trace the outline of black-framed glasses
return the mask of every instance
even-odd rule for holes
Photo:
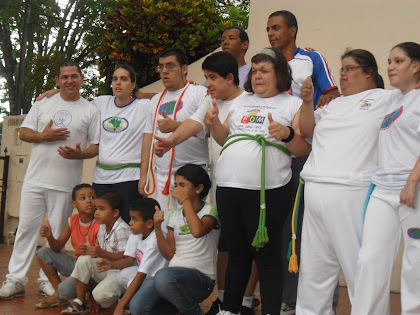
[[[180,65],[172,63],[168,63],[166,64],[159,64],[157,67],[158,71],[162,72],[165,68],[169,71],[171,71],[175,69],[175,67],[179,66],[182,67],[182,65]]]
[[[349,65],[345,67],[340,69],[339,72],[340,76],[343,72],[346,73],[350,73],[354,70],[360,68],[368,67],[365,65]]]

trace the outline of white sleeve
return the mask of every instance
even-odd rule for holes
[[[32,106],[24,120],[21,125],[21,127],[23,127],[31,129],[35,131],[38,131],[38,111],[40,103],[41,102],[36,101]]]
[[[131,257],[136,258],[137,246],[137,235],[131,234],[127,242],[126,247],[124,254],[124,256],[128,256]]]
[[[99,111],[96,107],[92,107],[91,122],[89,125],[88,130],[88,140],[90,144],[99,144],[100,136],[100,128],[101,124],[100,119],[100,115]]]

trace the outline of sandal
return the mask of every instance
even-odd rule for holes
[[[36,308],[42,309],[58,307],[63,307],[67,305],[69,303],[65,300],[59,300],[55,302],[52,302],[52,303],[48,301],[48,298],[43,298],[45,299],[42,299],[36,304],[35,305]]]
[[[61,314],[87,314],[88,312],[88,311],[85,304],[84,304],[78,299],[74,299],[69,306],[62,310]],[[80,304],[81,303],[83,304]]]

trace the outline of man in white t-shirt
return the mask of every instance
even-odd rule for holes
[[[73,210],[71,206],[71,192],[74,186],[80,183],[82,176],[83,160],[97,156],[100,131],[99,113],[96,107],[80,96],[79,90],[83,80],[83,76],[77,63],[67,59],[61,63],[57,70],[56,84],[61,88],[61,92],[51,97],[35,102],[21,126],[20,131],[20,139],[33,144],[30,161],[26,172],[22,188],[19,221],[13,252],[9,264],[9,273],[0,291],[0,299],[11,299],[25,294],[24,287],[28,280],[26,275],[31,263],[36,249],[40,229],[46,212],[55,239],[59,236]],[[38,280],[40,294],[52,295],[54,290],[44,275],[40,273],[41,279]]]
[[[160,53],[158,68],[165,90],[152,98],[149,104],[149,112],[144,133],[141,156],[141,166],[139,186],[139,193],[145,196],[155,193],[155,198],[161,206],[162,210],[174,210],[180,206],[175,199],[170,196],[170,189],[174,181],[174,173],[180,167],[188,163],[201,165],[204,167],[208,167],[208,139],[196,137],[190,138],[176,148],[164,154],[162,158],[154,159],[154,155],[151,149],[154,136],[168,138],[177,129],[181,122],[187,119],[197,110],[207,93],[206,88],[190,84],[186,79],[188,68],[188,60],[184,53],[176,48],[170,48]]]

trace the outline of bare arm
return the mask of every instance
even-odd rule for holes
[[[107,259],[103,258],[99,260],[96,262],[98,269],[99,272],[103,272],[112,269],[122,269],[133,265],[135,258],[129,256],[125,256],[125,257],[119,260],[111,261]]]
[[[155,229],[155,231],[157,239],[158,246],[161,253],[164,258],[169,261],[174,256],[175,252],[175,245],[174,234],[172,230],[168,230],[168,234],[166,238],[165,237],[161,229],[161,225],[164,220],[164,214],[156,205],[156,211],[154,215]]]
[[[301,91],[301,95],[303,99],[303,102],[299,111],[299,117],[295,117],[294,121],[299,121],[299,128],[301,133],[303,137],[308,138],[312,138],[315,125],[314,113],[313,106],[313,86],[310,78],[308,78],[306,82],[302,85]]]
[[[20,128],[19,136],[20,140],[31,143],[51,142],[60,141],[66,140],[70,135],[70,131],[66,128],[51,128],[53,122],[52,120],[47,124],[42,132],[38,132],[29,128],[23,127]]]
[[[45,224],[41,227],[40,234],[41,237],[46,237],[51,249],[56,252],[58,252],[63,248],[70,237],[71,234],[71,230],[69,224],[66,224],[66,225],[63,231],[57,239],[55,239],[53,235],[52,236],[51,228],[49,224],[48,219],[46,219]]]
[[[416,196],[417,186],[420,181],[420,157],[419,157],[416,163],[407,180],[405,185],[400,194],[400,203],[403,203],[410,207],[415,208],[415,202]]]
[[[139,185],[138,190],[139,188],[139,193],[144,196],[147,197],[145,190],[147,175],[149,163],[149,159],[152,140],[152,134],[150,133],[145,133],[143,136],[142,148],[141,155],[141,165],[140,176]]]
[[[216,223],[214,219],[210,217],[206,217],[206,216],[201,219],[198,217],[193,207],[190,199],[186,199],[182,204],[187,223],[193,237],[198,238],[204,236],[210,232],[215,227]]]
[[[118,304],[114,312],[114,315],[119,314],[124,314],[124,309],[126,305],[128,305],[131,299],[139,289],[143,283],[147,275],[143,273],[139,272],[138,271],[135,277],[130,284],[123,296],[118,303]]]
[[[169,138],[154,137],[159,141],[155,143],[154,149],[154,153],[159,156],[162,157],[164,153],[165,153],[177,145],[183,142],[189,138],[195,135],[202,130],[202,125],[198,122],[192,119],[187,119],[181,123],[179,127],[173,132]]]
[[[292,123],[292,128],[294,129],[295,135],[293,139],[290,142],[286,143],[287,148],[295,155],[298,157],[310,155],[309,154],[311,151],[311,146],[301,134],[301,132],[299,126],[299,121],[300,109],[295,116],[295,117]]]

